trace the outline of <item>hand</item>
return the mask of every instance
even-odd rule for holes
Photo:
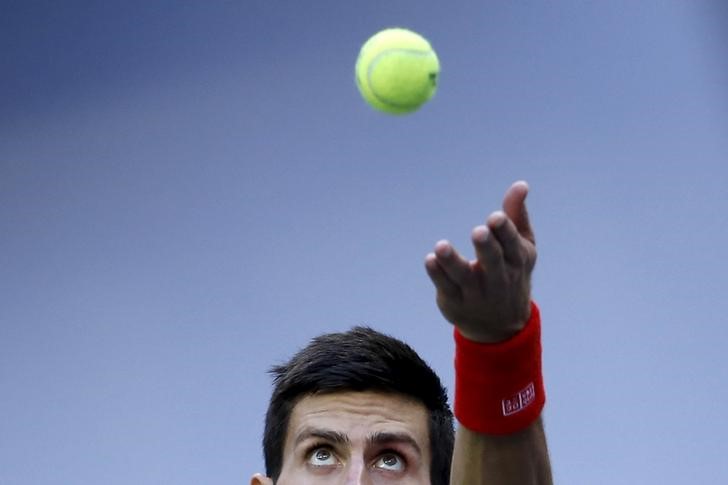
[[[531,274],[536,261],[535,239],[529,220],[525,202],[529,188],[525,182],[516,182],[506,191],[503,201],[503,210],[494,212],[488,218],[485,225],[475,227],[471,233],[477,259],[470,261],[464,259],[448,241],[439,241],[435,246],[434,252],[427,255],[425,261],[426,269],[437,290],[437,303],[444,317],[458,328],[463,336],[476,342],[498,342],[508,339],[524,327],[530,315],[530,286]]]

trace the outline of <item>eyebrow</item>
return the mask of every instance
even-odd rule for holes
[[[306,440],[312,438],[318,438],[333,444],[342,445],[346,445],[350,444],[350,440],[345,434],[331,430],[329,430],[318,428],[314,428],[306,427],[297,436],[295,442],[295,446]]]
[[[395,443],[399,443],[411,446],[418,454],[422,454],[420,447],[415,439],[410,434],[402,432],[401,433],[395,432],[377,432],[367,437],[367,442],[372,445],[383,445]]]
[[[350,440],[348,436],[342,433],[336,431],[319,428],[305,427],[296,437],[294,445],[297,446],[303,442],[311,438],[317,438],[335,445],[350,445]],[[367,444],[380,446],[390,444],[398,443],[407,445],[414,449],[418,454],[422,454],[421,448],[417,442],[410,434],[403,432],[385,432],[381,431],[374,433],[367,437]]]

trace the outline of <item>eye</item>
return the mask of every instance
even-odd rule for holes
[[[399,455],[395,453],[391,453],[386,453],[380,456],[374,464],[374,467],[384,470],[391,471],[404,471],[406,464],[403,458]]]
[[[307,461],[310,465],[317,466],[333,466],[339,464],[333,452],[330,448],[326,447],[316,447],[309,452]]]

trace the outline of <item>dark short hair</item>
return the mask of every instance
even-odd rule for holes
[[[283,450],[287,434],[290,417],[294,407],[301,398],[318,393],[330,393],[350,391],[378,391],[396,394],[411,398],[425,406],[429,416],[429,437],[431,452],[430,475],[432,485],[446,485],[449,481],[454,439],[453,416],[447,401],[447,393],[439,378],[410,346],[399,340],[366,327],[358,326],[346,332],[325,334],[315,338],[287,362],[273,367],[270,372],[274,379],[274,387],[266,416],[263,444],[267,475],[277,482],[283,466]]]

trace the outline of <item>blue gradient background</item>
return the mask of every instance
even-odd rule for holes
[[[241,484],[263,467],[260,440],[270,384],[266,371],[319,333],[366,323],[411,342],[452,387],[452,332],[438,313],[422,259],[439,238],[449,238],[469,256],[469,231],[498,206],[506,186],[523,178],[531,184],[530,207],[541,253],[533,287],[544,316],[544,363],[548,397],[545,419],[557,484],[723,483],[728,481],[726,327],[728,168],[728,8],[720,1],[378,2],[252,0],[204,2],[150,0],[118,2],[5,0],[0,9],[0,482],[4,485],[89,484]],[[353,65],[361,43],[380,28],[406,25],[429,37],[444,66],[436,98],[413,116],[393,117],[374,112],[360,99],[353,81]]]

